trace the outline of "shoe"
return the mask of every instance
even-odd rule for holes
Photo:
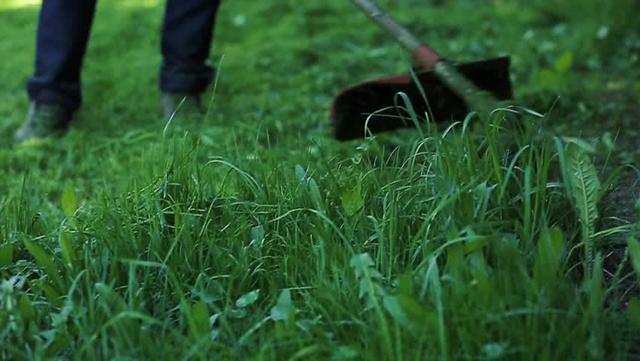
[[[73,112],[59,105],[39,104],[35,102],[31,102],[26,118],[22,125],[15,134],[14,139],[16,143],[22,143],[30,140],[41,139],[64,133],[67,129],[72,118]]]
[[[205,115],[202,107],[200,94],[174,93],[162,93],[160,101],[163,113],[165,119],[168,120],[175,116],[202,117]]]

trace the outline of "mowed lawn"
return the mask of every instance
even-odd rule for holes
[[[404,51],[345,0],[225,1],[220,11],[211,60],[219,70],[215,86],[205,95],[209,110],[203,119],[163,121],[158,103],[159,31],[164,3],[154,0],[101,0],[83,72],[84,103],[67,137],[17,146],[10,142],[29,105],[23,86],[32,71],[38,6],[33,1],[5,0],[0,3],[0,341],[0,360],[46,359],[399,360],[631,360],[640,356],[640,304],[636,271],[640,273],[640,246],[638,238],[640,135],[640,29],[637,1],[554,0],[516,1],[380,1],[447,58],[461,62],[511,54],[515,101],[489,118],[470,116],[462,122],[429,122],[421,128],[343,143],[333,140],[328,119],[331,99],[341,88],[369,78],[405,72],[412,67]]]

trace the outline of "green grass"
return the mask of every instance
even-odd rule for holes
[[[408,62],[402,50],[353,9],[347,0],[297,2],[280,0],[269,2],[226,2],[221,10],[212,60],[220,67],[218,87],[208,94],[212,109],[204,120],[172,122],[166,129],[157,104],[158,33],[163,6],[154,1],[101,1],[84,72],[85,104],[69,134],[60,140],[22,146],[9,145],[28,103],[22,89],[31,69],[37,8],[14,2],[0,3],[0,51],[4,56],[0,71],[0,139],[0,241],[0,359],[165,359],[610,360],[627,360],[637,354],[640,308],[632,265],[640,273],[636,218],[628,218],[638,194],[638,129],[640,27],[632,17],[631,1],[595,9],[592,1],[477,2],[458,0],[431,7],[412,0],[382,2],[449,58],[463,61],[511,53],[518,102],[547,115],[540,117],[521,107],[503,109],[487,120],[470,115],[463,123],[437,123],[361,141],[339,143],[331,139],[327,110],[332,96],[343,86],[375,76],[406,71]],[[628,242],[632,246],[618,258],[610,255]]]

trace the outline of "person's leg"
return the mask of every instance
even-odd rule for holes
[[[28,83],[27,87],[30,99],[37,104],[57,105],[62,106],[72,112],[78,109],[81,103],[80,74],[83,60],[95,11],[96,0],[44,0],[41,9],[37,34],[37,41],[35,73]]]
[[[220,0],[167,0],[164,23],[162,31],[162,49],[163,61],[160,71],[160,89],[163,93],[174,94],[198,94],[204,91],[212,81],[214,70],[209,63],[209,59],[214,23]]]
[[[36,43],[36,50],[35,73],[26,85],[31,104],[25,120],[13,137],[18,144],[33,139],[45,138],[63,132],[71,121],[73,114],[79,107],[81,103],[80,74],[83,59],[86,49],[92,22],[95,11],[96,0],[44,0],[41,8]]]

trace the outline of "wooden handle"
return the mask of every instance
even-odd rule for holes
[[[420,42],[420,40],[399,23],[375,3],[371,0],[351,0],[358,7],[371,19],[387,32],[394,36],[403,46],[412,52],[415,61],[425,69],[429,70],[440,60],[440,56],[432,49],[426,45]]]
[[[377,4],[370,0],[351,0],[357,6],[368,16],[381,27],[386,31],[395,36],[400,43],[409,50],[413,51],[421,45],[420,41],[404,27],[401,25],[386,12],[377,5]]]

